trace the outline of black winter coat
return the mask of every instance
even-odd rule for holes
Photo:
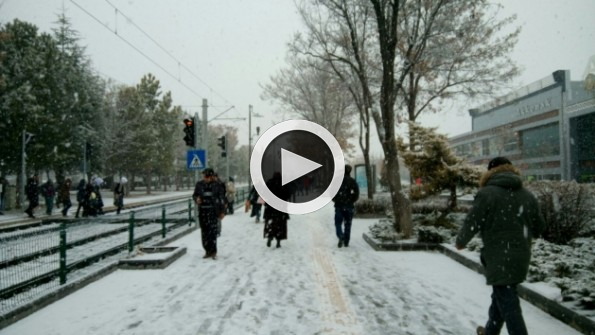
[[[502,165],[486,172],[480,182],[480,188],[474,200],[472,209],[468,214],[461,229],[458,234],[456,242],[459,247],[464,247],[476,233],[480,234],[484,245],[481,252],[481,258],[485,268],[485,274],[488,285],[501,285],[518,284],[525,280],[528,270],[531,253],[531,244],[532,238],[539,235],[545,227],[544,221],[539,209],[539,205],[535,196],[523,187],[520,173],[511,165]]]
[[[354,203],[359,199],[359,187],[357,183],[353,178],[348,175],[345,175],[342,183],[337,193],[333,199],[332,199],[335,204],[335,207],[354,207]]]

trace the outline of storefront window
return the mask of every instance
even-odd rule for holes
[[[490,148],[489,139],[486,139],[482,140],[482,155],[485,156],[489,156],[490,154]]]
[[[522,158],[534,158],[551,156],[560,154],[559,133],[559,128],[557,123],[522,131]]]

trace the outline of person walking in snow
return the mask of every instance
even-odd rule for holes
[[[263,217],[265,222],[263,235],[267,240],[267,247],[270,247],[273,239],[276,239],[276,247],[281,248],[281,240],[287,239],[287,220],[290,218],[288,214],[280,211],[273,207],[269,203],[265,203],[265,208]],[[288,201],[291,196],[291,191],[289,185],[283,186],[280,172],[275,172],[272,178],[266,182],[266,186],[275,196],[284,201]]]
[[[233,214],[234,212],[234,206],[236,195],[236,190],[234,182],[234,178],[230,177],[226,185],[227,208],[227,213],[229,214]]]
[[[222,195],[225,213],[227,213],[227,208],[229,204],[228,203],[226,191],[226,183],[219,179],[218,174],[219,173],[215,172],[213,178],[214,176],[214,183],[215,181],[218,188],[218,192],[221,196]],[[217,222],[217,234],[218,238],[221,234],[222,226],[222,218],[218,217]]]
[[[91,216],[96,217],[99,213],[100,205],[100,201],[101,201],[100,197],[96,192],[96,187],[91,183],[86,183],[83,204],[83,217]]]
[[[54,199],[56,194],[56,190],[54,185],[51,179],[48,179],[41,187],[41,191],[43,198],[44,196],[46,207],[46,214],[51,216],[52,212],[54,203]]]
[[[60,186],[58,193],[58,203],[60,203],[63,205],[62,214],[63,216],[67,216],[68,211],[72,204],[70,197],[71,180],[70,178],[66,178]]]
[[[85,179],[81,179],[77,187],[77,200],[78,204],[75,216],[75,218],[78,218],[79,216],[80,209],[83,208],[83,216],[85,216],[85,202],[86,184],[87,184]]]
[[[218,220],[223,219],[225,215],[224,195],[218,183],[215,179],[213,169],[209,168],[205,168],[202,173],[204,178],[196,184],[194,192],[192,196],[199,210],[198,220],[201,230],[202,245],[205,251],[203,258],[209,258],[216,259],[217,251]]]
[[[489,162],[487,171],[480,179],[480,188],[475,197],[472,208],[466,217],[456,239],[456,249],[462,250],[475,234],[479,233],[483,242],[480,258],[485,270],[486,283],[493,288],[491,305],[488,312],[488,320],[485,325],[477,327],[477,334],[482,335],[499,334],[505,322],[509,335],[522,335],[527,333],[516,286],[524,281],[528,271],[531,254],[531,244],[532,238],[541,234],[545,227],[538,202],[534,195],[524,188],[519,170],[505,157],[496,157]]]
[[[114,187],[113,196],[114,204],[117,208],[117,210],[116,214],[119,215],[124,205],[123,201],[125,193],[125,189],[124,187],[127,182],[127,178],[125,177],[121,177],[119,183],[117,183]]]
[[[248,196],[248,200],[250,204],[251,208],[251,212],[250,217],[256,217],[255,222],[255,223],[259,223],[261,215],[262,205],[259,201],[260,197],[258,193],[258,192],[254,186],[252,186]]]
[[[103,179],[99,177],[96,177],[92,179],[93,191],[95,193],[96,197],[96,201],[94,206],[96,209],[96,213],[99,215],[104,215],[103,206],[104,208],[104,203],[102,199],[101,191],[101,187],[102,187],[104,183]]]
[[[356,181],[350,175],[352,168],[350,165],[345,165],[345,171],[343,180],[338,192],[333,199],[335,210],[335,221],[336,235],[338,239],[338,247],[340,248],[344,246],[348,247],[350,239],[352,221],[355,211],[354,204],[359,198],[359,187]]]
[[[29,202],[29,206],[25,211],[31,219],[36,217],[33,214],[35,210],[39,205],[39,188],[38,184],[39,180],[37,173],[34,176],[29,178],[26,185],[25,189],[25,193]]]

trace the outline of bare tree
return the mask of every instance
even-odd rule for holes
[[[394,72],[402,74],[406,73],[405,80],[398,84],[397,106],[404,106],[409,120],[414,123],[423,112],[438,112],[443,103],[457,97],[477,98],[479,96],[495,96],[505,84],[518,75],[519,69],[508,56],[517,41],[520,27],[506,33],[502,33],[517,17],[497,18],[498,11],[502,6],[489,3],[485,0],[436,1],[411,0],[403,4],[397,29],[400,35],[397,45],[397,56],[400,62]]]
[[[352,125],[352,119],[355,114],[348,91],[344,89],[343,83],[335,76],[327,63],[314,59],[305,59],[291,53],[288,57],[288,67],[279,71],[276,75],[270,77],[270,83],[263,85],[262,99],[277,102],[290,113],[309,121],[315,122],[327,129],[336,138],[343,149],[349,149],[348,139],[353,136]]]
[[[298,6],[299,12],[307,28],[306,36],[298,35],[290,45],[291,50],[323,61],[329,64],[337,77],[343,82],[345,88],[351,95],[353,104],[359,113],[359,143],[365,162],[368,185],[375,186],[375,179],[372,174],[371,163],[369,155],[370,141],[370,111],[374,97],[370,85],[375,81],[369,79],[370,73],[376,67],[369,64],[378,58],[367,54],[374,47],[366,45],[375,42],[374,30],[370,28],[369,22],[372,17],[372,12],[370,6],[363,6],[364,2],[360,1],[343,1],[307,0],[301,2]],[[374,187],[368,187],[368,198],[373,199]]]

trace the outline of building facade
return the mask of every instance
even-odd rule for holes
[[[566,70],[558,70],[551,75],[481,107],[469,110],[472,121],[472,131],[449,139],[451,145],[459,156],[465,157],[472,163],[486,166],[490,159],[497,156],[507,156],[521,171],[526,179],[573,180],[580,182],[595,182],[595,91],[586,89],[585,81],[570,81],[570,72]]]

